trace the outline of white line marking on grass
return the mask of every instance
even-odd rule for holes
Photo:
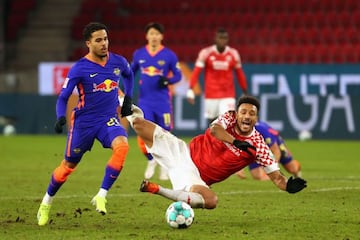
[[[244,191],[239,191],[223,192],[219,192],[218,195],[229,195],[246,194],[250,194],[267,193],[271,193],[284,192],[280,190],[246,190]],[[330,188],[312,189],[308,190],[306,189],[303,191],[318,192],[326,192],[337,191],[341,191],[346,190],[344,191],[353,190],[360,190],[360,187],[332,187],[334,188]]]
[[[244,190],[242,191],[218,192],[216,193],[219,195],[228,195],[249,194],[273,193],[283,192],[280,190]],[[319,188],[321,189],[311,189],[309,190],[305,189],[305,191],[316,192],[322,192],[343,191],[360,190],[360,187],[349,187],[345,186],[346,187]],[[0,196],[0,201],[17,200],[41,200],[42,196],[21,196],[23,197],[15,196]],[[74,194],[74,195],[57,196],[54,198],[59,199],[84,198],[88,198],[90,199],[94,196],[85,194],[78,195]],[[143,196],[151,193],[141,193],[129,194],[123,193],[125,194],[109,194],[108,196],[112,198],[113,197],[136,197]]]
[[[319,189],[309,190],[312,192],[326,192],[335,191],[350,190],[360,190],[360,187],[335,187],[331,188],[325,188]]]

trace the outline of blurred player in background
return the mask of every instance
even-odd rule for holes
[[[287,147],[284,140],[281,136],[279,132],[274,129],[266,123],[262,121],[258,121],[255,126],[255,129],[262,135],[265,140],[266,144],[267,144],[274,155],[276,161],[281,163],[287,172],[291,173],[295,177],[301,177],[301,166],[299,162],[293,158],[291,153]],[[253,178],[257,180],[270,180],[259,164],[253,163],[249,165],[250,172]],[[244,173],[240,170],[237,174],[240,178],[244,178]]]
[[[139,96],[138,105],[143,110],[145,118],[159,125],[166,130],[171,131],[173,127],[173,114],[170,90],[168,89],[169,85],[175,84],[181,80],[181,71],[177,56],[173,51],[163,45],[162,41],[164,37],[164,26],[155,22],[151,22],[145,26],[145,36],[148,44],[134,52],[131,67],[134,73],[140,72],[139,87]],[[138,143],[141,150],[148,159],[148,164],[144,174],[146,179],[150,179],[154,174],[157,163],[151,159],[153,159],[151,154],[147,152],[142,139],[138,136]],[[168,177],[165,169],[160,168],[160,174],[159,178],[166,181]]]
[[[83,30],[84,40],[89,50],[88,54],[76,62],[70,70],[61,91],[56,104],[56,110],[57,120],[55,124],[55,132],[61,133],[66,122],[66,108],[68,99],[76,86],[79,93],[78,105],[74,109],[71,116],[70,128],[68,132],[64,158],[58,167],[53,171],[48,188],[39,208],[37,216],[39,225],[42,226],[48,223],[50,208],[55,195],[67,178],[75,169],[82,158],[84,153],[91,150],[95,139],[102,143],[103,148],[112,148],[112,155],[107,163],[103,180],[99,191],[93,198],[91,202],[102,215],[106,214],[106,199],[107,193],[120,174],[129,149],[126,131],[120,123],[119,116],[118,88],[119,80],[123,81],[125,95],[120,113],[122,117],[132,114],[131,106],[134,76],[129,64],[125,58],[121,56],[108,51],[109,43],[107,27],[100,23],[89,23]]]
[[[298,192],[307,186],[304,179],[291,177],[287,179],[281,172],[275,159],[264,139],[254,127],[257,120],[260,104],[256,98],[249,96],[242,96],[238,101],[235,111],[229,111],[219,116],[204,133],[193,138],[188,145],[182,140],[176,137],[169,132],[154,123],[143,118],[141,110],[135,106],[133,115],[127,117],[136,132],[144,141],[148,150],[159,164],[167,168],[173,189],[165,188],[155,183],[144,180],[140,187],[140,191],[154,193],[175,201],[183,201],[195,208],[213,209],[217,206],[218,200],[216,193],[211,190],[210,186],[215,183],[221,182],[233,174],[254,162],[260,164],[274,184],[280,189],[292,193]]]
[[[188,101],[193,105],[195,95],[193,90],[199,78],[202,69],[204,69],[205,116],[209,124],[218,116],[229,110],[235,110],[236,93],[233,76],[234,70],[236,74],[238,82],[244,94],[248,94],[246,77],[243,71],[240,55],[237,50],[229,46],[228,47],[229,36],[228,32],[223,28],[219,28],[215,34],[215,44],[202,49],[199,53],[195,65],[190,81],[190,88],[187,93]]]

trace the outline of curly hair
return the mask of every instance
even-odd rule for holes
[[[243,95],[245,96],[241,96],[238,100],[236,108],[237,110],[241,104],[246,103],[254,105],[257,109],[258,113],[260,110],[260,103],[258,99],[256,97],[248,95]]]

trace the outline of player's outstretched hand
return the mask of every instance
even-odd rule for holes
[[[236,139],[233,141],[233,145],[239,149],[245,151],[251,155],[256,155],[256,147],[252,145],[246,141],[241,141]]]
[[[64,116],[62,116],[58,118],[55,124],[54,128],[55,132],[59,134],[63,132],[63,127],[66,123],[66,117]]]
[[[294,178],[291,176],[288,180],[286,188],[286,191],[289,193],[296,193],[307,187],[307,181],[301,178]]]
[[[164,88],[168,86],[169,84],[169,79],[165,77],[161,76],[159,78],[159,84],[160,88]]]
[[[132,108],[132,100],[130,96],[125,95],[124,98],[121,110],[121,117],[125,117],[131,115],[133,113]]]

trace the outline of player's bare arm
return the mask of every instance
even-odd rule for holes
[[[282,175],[280,171],[275,171],[268,174],[268,175],[272,182],[280,189],[284,191],[286,191],[287,178],[283,175]]]
[[[276,162],[279,162],[281,157],[281,153],[279,145],[276,143],[274,143],[270,148],[270,149],[273,154],[275,158]]]
[[[282,175],[280,171],[275,171],[268,174],[269,177],[276,186],[280,189],[289,193],[296,193],[307,187],[307,181],[301,178],[295,178],[291,177],[288,179],[283,175]]]
[[[221,125],[217,123],[214,123],[210,125],[210,133],[216,138],[221,141],[229,143],[234,145],[239,149],[247,152],[251,155],[255,155],[256,153],[256,148],[247,142],[245,141],[238,140],[235,138],[224,129]]]
[[[225,142],[233,144],[232,143],[234,142],[235,138],[226,131],[220,124],[214,123],[210,125],[210,131],[211,135],[212,135],[219,140]]]

